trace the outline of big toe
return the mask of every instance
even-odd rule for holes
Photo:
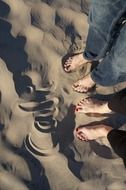
[[[71,70],[71,65],[68,65],[64,67],[64,69],[66,72],[70,72]]]
[[[87,136],[85,135],[86,134],[81,131],[78,131],[76,135],[77,138],[81,140],[86,141],[88,140]]]

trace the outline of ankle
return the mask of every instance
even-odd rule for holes
[[[96,84],[94,80],[92,79],[91,74],[90,72],[88,75],[88,78],[91,84],[94,85]]]

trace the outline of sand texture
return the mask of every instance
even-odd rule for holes
[[[63,69],[63,58],[68,53],[78,53],[83,51],[85,44],[88,28],[87,16],[88,12],[89,0],[0,0],[0,190],[91,190],[95,189],[100,190],[126,190],[126,173],[123,160],[116,155],[111,148],[109,142],[104,138],[89,142],[81,142],[73,137],[73,132],[74,128],[80,125],[91,123],[98,123],[102,122],[111,124],[114,127],[118,128],[122,126],[124,130],[126,121],[125,116],[118,114],[112,114],[109,119],[107,115],[103,117],[87,116],[84,114],[75,114],[73,110],[76,103],[88,94],[74,92],[71,86],[76,81],[90,71],[92,65],[88,64],[78,69],[76,72],[66,73]],[[54,137],[51,132],[46,133],[42,133],[34,131],[34,121],[37,116],[42,114],[46,108],[57,121]],[[124,87],[125,82],[109,88],[105,87],[97,86],[93,94],[100,93],[105,98],[110,94]],[[28,149],[26,145],[27,134],[31,134],[35,144],[42,150],[42,154],[37,154]],[[57,104],[53,108],[51,101],[49,109],[46,101],[53,100]],[[51,119],[50,117],[45,117]]]

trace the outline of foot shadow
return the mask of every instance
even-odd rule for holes
[[[73,138],[73,133],[72,133],[75,126],[75,120],[74,107],[75,106],[71,105],[68,110],[68,112],[65,118],[60,122],[59,121],[57,127],[56,132],[58,141],[60,145],[60,151],[63,151],[66,146],[70,143],[72,142]]]
[[[78,162],[74,159],[75,157],[75,155],[73,151],[69,146],[70,142],[71,144],[74,138],[73,133],[73,131],[75,127],[75,116],[74,111],[75,107],[72,105],[71,105],[68,110],[68,113],[64,119],[59,123],[58,124],[57,130],[56,130],[58,142],[60,146],[60,152],[64,154],[67,157],[68,161],[68,167],[74,175],[80,179],[81,179],[80,172],[82,166],[82,162]]]

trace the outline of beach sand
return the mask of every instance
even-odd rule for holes
[[[97,117],[74,113],[74,107],[77,102],[90,94],[78,93],[73,91],[72,84],[90,71],[91,65],[87,64],[76,71],[71,73],[66,73],[63,69],[63,58],[70,51],[74,53],[82,52],[85,44],[88,28],[87,18],[89,2],[88,0],[19,0],[0,0],[0,102],[0,181],[0,190],[90,190],[94,189],[101,190],[125,190],[126,174],[123,160],[116,155],[111,148],[109,143],[106,138],[102,138],[95,141],[87,142],[82,142],[76,139],[73,135],[74,128],[80,125],[85,125],[93,122],[98,123],[102,122],[110,124],[115,128],[123,127],[124,131],[126,128],[125,124],[126,120],[125,115],[115,114],[111,114],[111,116],[101,116]],[[33,91],[42,92],[45,87],[49,87],[49,93],[47,99],[50,95],[58,98],[58,102],[57,107],[59,112],[56,118],[57,122],[56,134],[57,146],[53,149],[51,154],[45,156],[39,156],[28,152],[25,146],[25,140],[27,135],[31,132],[34,122],[34,115],[31,110],[23,109],[19,105],[24,105],[30,106],[34,98]],[[107,87],[97,86],[93,94],[100,94],[104,99],[108,98],[110,94],[114,93],[125,87],[125,82],[108,88]],[[41,135],[40,145],[44,147],[48,146],[53,147],[50,143],[50,137]],[[42,102],[40,96],[38,96],[37,102]],[[73,48],[79,45],[79,51]]]

